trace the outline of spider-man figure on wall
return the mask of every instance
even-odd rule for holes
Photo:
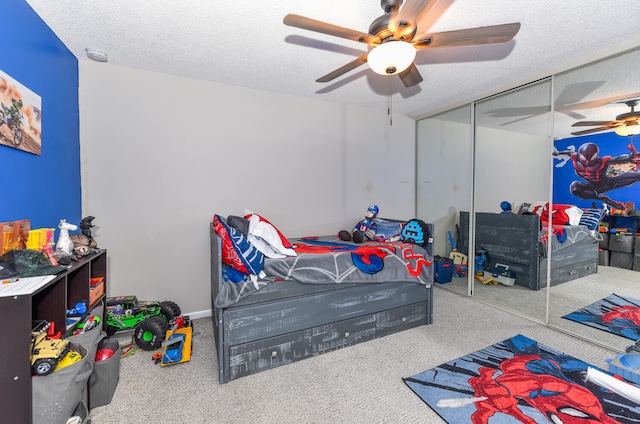
[[[616,209],[625,209],[624,203],[612,199],[604,194],[612,190],[629,186],[640,181],[640,172],[638,172],[638,164],[640,164],[640,154],[630,142],[627,146],[631,154],[623,154],[617,157],[607,156],[599,156],[599,147],[594,143],[589,142],[581,145],[577,151],[572,148],[568,150],[552,152],[555,157],[565,156],[564,161],[555,166],[563,166],[570,158],[573,163],[576,175],[580,177],[585,181],[573,181],[570,186],[570,193],[584,200],[599,200]]]

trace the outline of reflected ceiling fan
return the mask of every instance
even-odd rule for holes
[[[617,135],[626,136],[640,134],[640,111],[635,111],[635,107],[639,104],[640,100],[636,99],[619,102],[617,103],[625,103],[632,111],[616,116],[615,120],[609,121],[580,121],[573,124],[572,127],[591,126],[595,126],[597,127],[570,133],[573,135],[582,135],[614,129]]]
[[[520,30],[520,23],[513,23],[434,33],[418,33],[418,25],[438,0],[381,0],[381,6],[385,14],[379,17],[372,22],[367,33],[342,27],[294,14],[286,15],[283,22],[287,25],[368,44],[371,49],[368,53],[317,79],[316,82],[328,82],[366,63],[377,73],[383,75],[399,75],[404,87],[411,87],[420,83],[423,79],[414,63],[416,51],[428,48],[464,46],[509,42]]]

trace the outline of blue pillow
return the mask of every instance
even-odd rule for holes
[[[583,209],[583,213],[580,219],[580,225],[585,225],[591,230],[597,230],[602,219],[604,217],[605,211],[604,209],[591,208]]]
[[[403,227],[403,223],[399,222],[395,222],[389,221],[383,219],[375,218],[374,221],[377,224],[376,239],[380,239],[385,240],[389,239],[395,236],[399,236],[401,232]]]

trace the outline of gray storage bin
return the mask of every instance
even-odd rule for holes
[[[66,337],[70,342],[79,344],[86,348],[88,352],[88,355],[93,362],[98,345],[102,339],[106,338],[106,334],[104,330],[102,330],[102,320],[101,322],[98,327],[89,330],[85,333]],[[103,320],[101,316],[100,319]]]
[[[105,339],[98,345],[98,350],[102,348],[109,348],[115,351],[114,355],[107,360],[95,362],[93,372],[89,380],[89,409],[96,407],[105,405],[110,403],[113,396],[119,380],[121,349],[117,339]]]
[[[609,240],[610,234],[607,232],[600,232],[599,234],[602,238],[603,239],[599,241],[599,248],[601,249],[605,249],[605,250],[609,248]]]
[[[633,253],[634,246],[635,242],[635,233],[625,232],[627,233],[614,233],[610,234],[609,239],[609,250],[617,252],[629,253]]]
[[[87,349],[75,343],[70,343],[71,349],[82,354],[82,360],[67,366],[46,376],[38,376],[32,377],[32,424],[65,424],[74,412],[82,398],[87,386],[87,382],[93,370],[93,362],[94,358],[87,355]]]
[[[601,249],[599,249],[598,254],[598,265],[609,266],[610,264],[610,254],[609,250]]]
[[[90,422],[89,412],[84,400],[79,402],[77,406],[72,415],[73,420],[70,419],[71,423],[67,422],[67,424],[85,424]]]
[[[632,253],[620,252],[615,251],[611,251],[610,256],[610,266],[622,268],[627,269],[633,269],[633,260],[634,258]]]
[[[640,271],[640,253],[636,253],[634,255],[633,270],[636,271]],[[640,250],[637,250],[637,252],[639,252]]]
[[[104,317],[104,302],[102,299],[101,301],[95,304],[92,308],[90,312],[90,315],[94,315],[100,317],[101,321]],[[104,326],[102,320],[101,323],[101,327],[103,327]]]

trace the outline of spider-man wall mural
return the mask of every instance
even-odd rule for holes
[[[582,207],[591,207],[595,203],[597,207],[606,207],[624,210],[627,202],[635,202],[640,200],[640,187],[634,184],[640,180],[640,172],[638,168],[640,161],[640,152],[636,151],[634,144],[634,137],[621,137],[613,133],[607,133],[560,140],[555,142],[554,159],[554,203],[563,204],[572,204]]]

